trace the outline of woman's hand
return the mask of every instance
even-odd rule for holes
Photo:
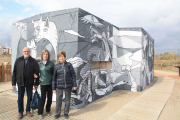
[[[73,90],[76,90],[77,88],[78,87],[73,87]]]
[[[34,72],[34,78],[38,78],[38,77]]]
[[[37,91],[38,86],[34,85],[34,87]]]
[[[56,90],[52,90],[54,91],[52,92],[56,94]]]

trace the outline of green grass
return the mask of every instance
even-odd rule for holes
[[[8,57],[11,57],[11,54],[7,54]]]
[[[3,55],[0,55],[1,56],[11,57],[11,54],[6,54],[8,55],[5,54],[1,54]]]

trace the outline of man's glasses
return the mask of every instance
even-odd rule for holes
[[[24,51],[22,52],[27,52],[27,53],[31,51]]]

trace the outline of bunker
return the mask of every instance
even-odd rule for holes
[[[58,51],[64,51],[67,53],[66,60],[72,64],[76,73],[78,89],[77,90],[77,94],[72,94],[71,99],[71,107],[79,108],[88,104],[116,90],[126,90],[140,92],[153,81],[154,48],[154,39],[142,28],[120,28],[113,25],[90,13],[79,8],[73,8],[75,9],[60,10],[36,15],[19,21],[13,24],[12,29],[12,67],[17,57],[22,56],[22,49],[27,46],[31,51],[31,56],[39,60],[42,50],[46,49],[50,51],[50,58],[58,64],[57,55]],[[55,101],[55,94],[53,94],[53,101]]]

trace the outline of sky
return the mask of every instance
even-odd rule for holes
[[[12,25],[14,23],[25,18],[38,14],[53,11],[66,9],[73,8],[81,8],[89,12],[118,27],[142,27],[145,31],[149,33],[154,40],[155,47],[155,54],[162,54],[165,52],[176,51],[180,53],[180,0],[0,0],[0,46],[10,46],[14,43],[11,43]]]

